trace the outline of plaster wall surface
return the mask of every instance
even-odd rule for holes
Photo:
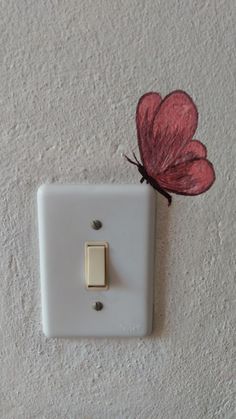
[[[157,419],[235,419],[235,371],[233,338],[235,323],[234,299],[236,226],[235,202],[236,92],[235,37],[236,11],[234,0],[152,1],[24,0],[20,1],[2,0],[0,6],[0,192],[1,239],[0,318],[0,418],[5,419],[105,419]],[[36,207],[36,190],[40,184],[49,182],[108,183],[139,182],[139,173],[121,157],[122,152],[137,151],[135,120],[135,109],[139,96],[148,91],[159,91],[163,96],[175,89],[183,89],[191,94],[197,104],[200,117],[196,137],[207,145],[209,157],[216,167],[217,182],[207,194],[197,197],[175,196],[170,209],[163,197],[157,195],[157,207],[154,327],[153,335],[143,339],[46,339],[41,330]]]

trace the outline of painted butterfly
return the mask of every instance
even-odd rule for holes
[[[137,135],[142,165],[137,159],[134,153],[133,154],[135,160],[131,160],[129,157],[125,156],[130,163],[136,165],[142,177],[140,183],[145,181],[167,198],[169,206],[171,204],[172,198],[168,191],[177,194],[193,196],[200,194],[206,191],[211,187],[215,180],[215,174],[213,165],[207,158],[207,149],[200,141],[192,139],[196,130],[198,121],[198,111],[191,97],[185,92],[180,90],[176,90],[167,95],[163,100],[159,93],[152,92],[144,94],[140,99],[137,106],[136,115]]]

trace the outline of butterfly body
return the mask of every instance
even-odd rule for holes
[[[172,199],[171,195],[168,193],[162,188],[161,187],[155,179],[148,175],[148,174],[145,168],[137,159],[134,153],[133,155],[136,161],[131,160],[129,157],[125,156],[126,159],[132,164],[136,165],[141,176],[140,183],[143,183],[146,179],[146,183],[149,184],[156,190],[160,193],[168,200],[168,204],[170,207],[172,200]]]
[[[196,130],[198,121],[198,111],[193,101],[189,95],[182,91],[178,90],[169,94],[162,100],[160,93],[151,92],[144,95],[139,100],[136,113],[136,119],[138,142],[142,164],[137,159],[134,154],[134,161],[126,157],[129,162],[136,165],[142,177],[141,182],[145,181],[167,198],[170,206],[171,201],[171,197],[168,192],[184,195],[197,195],[204,192],[210,188],[215,179],[215,174],[213,166],[207,159],[207,149],[200,141],[192,139]]]

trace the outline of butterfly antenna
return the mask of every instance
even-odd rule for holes
[[[124,156],[127,160],[129,162],[134,165],[138,166],[138,162],[137,159],[135,159],[136,161],[131,160],[128,156],[124,154]]]
[[[134,152],[132,153],[134,158],[138,165],[140,165],[140,163],[137,158]]]

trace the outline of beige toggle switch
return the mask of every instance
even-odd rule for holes
[[[106,289],[108,285],[107,282],[107,256],[108,244],[105,242],[87,242],[85,245],[85,269],[86,283],[88,288],[102,289]]]

